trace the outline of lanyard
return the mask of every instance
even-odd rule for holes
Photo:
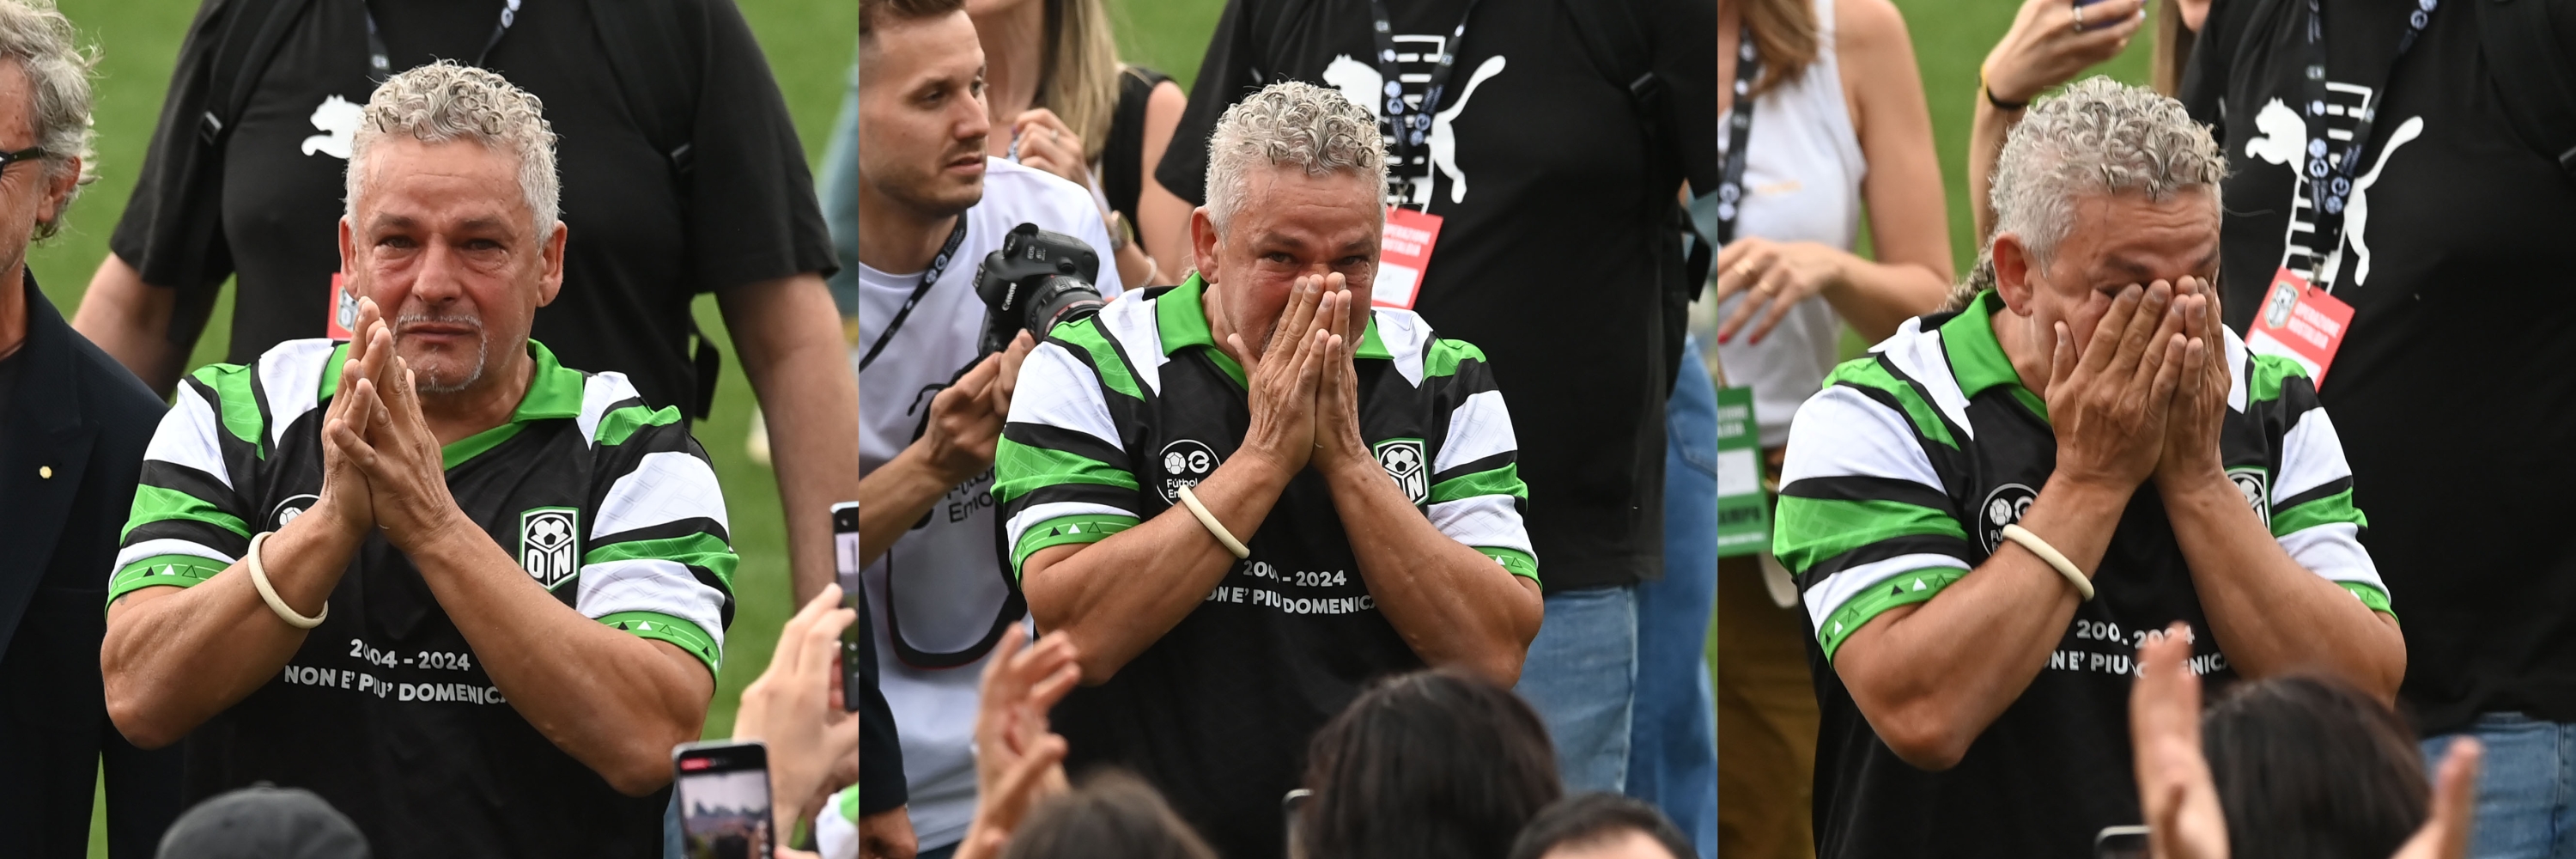
[[[2311,265],[2321,268],[2322,262],[2339,252],[2343,237],[2345,210],[2373,125],[2400,63],[2425,30],[2440,0],[2417,0],[2417,9],[2411,10],[2388,71],[2378,88],[2370,92],[2339,161],[2330,166],[2326,155],[2331,149],[2325,126],[2328,95],[2326,84],[2326,54],[2320,0],[2306,0],[2308,15],[2305,38],[2307,64],[2303,76],[2306,109],[2302,112],[2308,134],[2305,165],[2313,223]],[[2332,284],[2320,283],[2316,286],[2332,292]]]
[[[389,52],[381,36],[379,27],[371,8],[367,7],[364,0],[359,1],[366,18],[371,80],[380,83],[392,75]],[[503,7],[494,30],[471,64],[478,67],[483,66],[490,52],[502,39],[514,22],[523,0],[503,0]]]
[[[1747,161],[1746,147],[1752,122],[1753,102],[1749,94],[1752,82],[1759,73],[1759,62],[1754,42],[1747,33],[1739,32],[1739,60],[1733,87],[1734,99],[1729,118],[1727,146],[1722,152],[1723,163],[1717,190],[1717,223],[1715,229],[1716,244],[1722,247],[1734,238],[1743,195],[1742,186]]]
[[[967,216],[960,212],[956,223],[941,249],[924,272],[918,284],[888,324],[861,358],[858,369],[861,373],[876,360],[919,302],[943,274],[961,245],[967,231]]]
[[[1418,107],[1410,107],[1404,102],[1390,19],[1385,0],[1371,0],[1373,32],[1377,50],[1376,66],[1381,75],[1384,99],[1379,123],[1394,143],[1390,176],[1397,176],[1410,167],[1414,155],[1425,148],[1435,113],[1453,73],[1459,46],[1478,0],[1470,0],[1459,22],[1443,45],[1425,87]]]

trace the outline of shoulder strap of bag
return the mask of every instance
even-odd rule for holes
[[[2554,161],[2565,174],[2576,178],[2576,86],[2571,86],[2571,68],[2567,53],[2576,46],[2563,45],[2552,21],[2551,0],[2465,0],[2475,8],[2483,48],[2496,93],[2518,135],[2529,145]]]
[[[288,30],[310,0],[212,0],[215,7],[207,15],[208,36],[220,27],[226,43],[214,52],[213,66],[209,73],[205,108],[198,120],[198,135],[203,145],[220,147],[240,117]],[[248,40],[235,50],[232,39],[247,34]]]

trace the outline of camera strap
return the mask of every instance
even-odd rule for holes
[[[2395,79],[2397,68],[2429,25],[2429,17],[2439,5],[2439,0],[2417,0],[2409,13],[2389,68],[2378,88],[2370,92],[2344,146],[2334,147],[2327,124],[2329,97],[2325,70],[2327,59],[2320,0],[2306,0],[2307,13],[2304,30],[2305,66],[2302,83],[2305,105],[2300,111],[2309,135],[2304,163],[2312,238],[2311,253],[2318,279],[2325,279],[2324,262],[2337,254],[2344,236],[2346,204],[2356,190],[2354,177],[2363,158],[2378,114]],[[2334,284],[2320,281],[2314,286],[2331,293]],[[2328,152],[2339,152],[2340,157],[2329,166]]]
[[[389,50],[383,40],[373,10],[361,0],[360,5],[365,14],[370,66],[370,80],[379,83],[391,77],[394,71],[390,66]],[[483,68],[490,52],[503,38],[515,22],[522,0],[503,0],[503,7],[495,28],[470,65]]]
[[[919,302],[943,274],[962,244],[967,232],[967,216],[961,212],[956,218],[956,223],[941,249],[924,272],[918,284],[885,328],[863,355],[858,366],[858,372],[863,372],[876,360]]]
[[[1726,147],[1721,150],[1722,165],[1717,194],[1715,240],[1721,247],[1734,239],[1743,198],[1743,179],[1747,163],[1747,148],[1754,104],[1749,92],[1760,67],[1755,41],[1739,27],[1739,58],[1733,86],[1734,99],[1728,120]]]

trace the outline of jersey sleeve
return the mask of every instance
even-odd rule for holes
[[[1114,346],[1100,332],[1096,318],[1060,327],[1025,360],[1002,437],[997,444],[992,494],[1000,508],[1011,573],[1016,577],[1030,554],[1051,546],[1094,543],[1137,525],[1144,506],[1138,481],[1113,413],[1131,409],[1113,409],[1110,397],[1122,397],[1141,408],[1141,393]]]
[[[250,472],[266,430],[251,382],[252,368],[238,365],[213,365],[198,370],[179,385],[175,404],[163,417],[145,451],[139,483],[109,584],[109,602],[138,589],[161,586],[190,587],[222,572],[242,557],[259,516],[237,487],[253,477]]]
[[[2393,614],[2389,592],[2359,536],[2369,523],[2354,501],[2354,482],[2334,425],[2319,401],[2304,368],[2284,357],[2251,355],[2246,372],[2248,411],[2273,410],[2284,430],[2278,442],[2279,468],[2269,492],[2269,527],[2276,540],[2295,562],[2345,589],[2375,611]]]
[[[734,610],[730,581],[739,561],[729,544],[729,522],[721,488],[703,449],[690,437],[675,408],[649,409],[628,390],[628,401],[603,412],[590,430],[600,481],[586,527],[574,607],[586,616],[639,637],[669,642],[703,661],[712,673],[721,667],[723,635]],[[594,375],[588,382],[594,389],[610,381]]]
[[[1208,142],[1224,110],[1259,87],[1262,58],[1252,34],[1250,0],[1227,0],[1214,30],[1194,84],[1189,89],[1189,99],[1179,123],[1153,176],[1175,195],[1197,206],[1206,203],[1205,174],[1209,159]]]
[[[1775,526],[1774,552],[1796,577],[1812,629],[1829,660],[1849,636],[1886,610],[1931,599],[1971,571],[1977,558],[1924,445],[1941,443],[1917,433],[1908,412],[1929,412],[1913,387],[1892,377],[1870,356],[1847,363],[1796,413],[1790,433]]]
[[[1480,350],[1464,341],[1432,340],[1424,354],[1424,385],[1438,390],[1437,402],[1451,405],[1448,421],[1431,468],[1427,515],[1432,524],[1442,533],[1482,553],[1513,574],[1538,581],[1537,560],[1524,522],[1529,491],[1517,471],[1517,442],[1506,403]]]

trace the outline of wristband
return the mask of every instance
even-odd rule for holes
[[[1979,74],[1980,92],[1983,97],[1991,106],[2004,111],[2020,111],[2028,108],[2030,102],[2026,101],[2016,102],[2010,102],[2001,99],[1994,94],[1986,77],[1986,70],[1981,65]]]
[[[261,597],[277,616],[290,626],[303,630],[313,629],[325,621],[328,615],[327,599],[319,613],[310,617],[299,615],[277,594],[266,575],[260,554],[263,541],[275,532],[262,532],[252,538],[244,556],[251,580]]]
[[[1178,497],[1192,514],[1228,552],[1238,559],[1249,558],[1249,549],[1228,531],[1217,518],[1197,499],[1189,486],[1185,484],[1178,487]]]
[[[2095,589],[2091,581],[2065,556],[2033,532],[2015,523],[2005,525],[2001,530],[2001,536],[2020,545],[2037,556],[2069,581],[2084,602],[2095,598]]]

